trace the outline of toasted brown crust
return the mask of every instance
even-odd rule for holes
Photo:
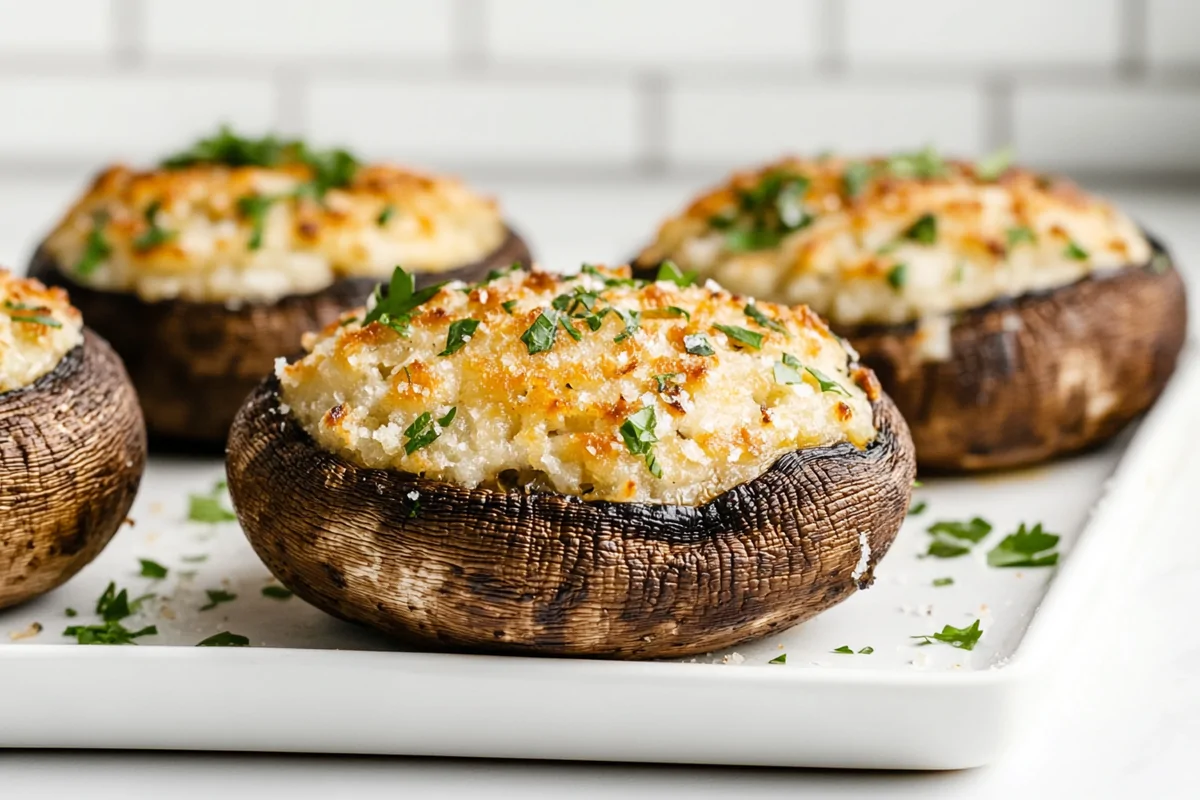
[[[115,353],[100,337],[85,328],[83,343],[68,352],[54,369],[27,387],[0,394],[0,609],[21,602],[59,586],[96,557],[124,521],[134,499],[145,464],[147,435],[132,385]]]
[[[31,261],[29,274],[47,284],[65,287],[89,326],[108,339],[124,361],[138,392],[150,434],[158,439],[217,447],[223,445],[237,409],[256,384],[271,371],[275,358],[298,352],[302,335],[335,321],[343,311],[360,305],[378,281],[368,278],[343,279],[314,294],[287,296],[274,303],[231,305],[176,300],[148,303],[133,294],[100,291],[77,284],[40,248]],[[476,281],[488,272],[518,262],[526,266],[532,261],[527,245],[511,230],[502,245],[488,258],[445,273],[416,273],[417,287],[445,280]]]
[[[922,469],[971,471],[1027,465],[1093,446],[1112,437],[1156,400],[1173,372],[1186,335],[1187,311],[1183,280],[1162,252],[1150,265],[1094,276],[1052,291],[988,305],[962,314],[951,328],[951,357],[938,363],[920,360],[916,326],[890,326],[839,330],[859,351],[863,363],[871,367],[910,425]]]
[[[891,401],[882,396],[874,405],[879,437],[863,451],[846,444],[787,453],[762,475],[698,507],[585,501],[561,494],[488,491],[429,481],[396,471],[360,468],[318,446],[281,408],[274,377],[257,387],[233,423],[227,459],[228,478],[236,510],[249,541],[272,572],[301,597],[334,615],[433,646],[529,654],[645,658],[685,656],[733,645],[803,621],[872,583],[874,566],[891,545],[907,512],[915,466],[908,430]],[[859,567],[863,539],[869,544],[868,559]]]

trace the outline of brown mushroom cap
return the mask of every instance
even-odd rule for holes
[[[872,583],[874,566],[891,545],[906,515],[916,465],[907,427],[887,396],[873,403],[878,438],[863,451],[847,443],[787,453],[759,476],[698,507],[590,501],[555,493],[499,492],[434,482],[396,471],[361,468],[319,447],[281,407],[274,376],[256,388],[234,421],[226,469],[235,509],[252,546],[277,578],[302,598],[333,615],[434,646],[531,654],[644,658],[687,656],[736,644],[806,620]]]
[[[28,274],[46,284],[66,288],[90,327],[109,340],[126,364],[138,392],[150,434],[163,441],[213,447],[223,447],[231,422],[243,401],[279,356],[298,352],[302,335],[337,320],[342,312],[360,305],[378,281],[371,278],[345,278],[316,293],[286,296],[272,303],[222,304],[177,300],[146,302],[134,294],[96,290],[77,283],[40,247],[32,259]],[[510,229],[502,245],[488,257],[448,272],[415,274],[418,287],[445,280],[478,281],[491,271],[517,262],[529,267],[532,257],[523,239]]]
[[[921,469],[968,471],[1027,465],[1100,444],[1110,438],[1154,403],[1172,374],[1187,333],[1187,307],[1183,281],[1164,251],[1156,245],[1156,256],[1148,265],[1099,274],[1051,291],[990,304],[962,314],[952,326],[950,359],[934,362],[921,359],[916,326],[877,326],[837,330],[859,351],[862,362],[873,369],[911,427]]]
[[[104,340],[85,328],[83,343],[69,351],[54,369],[30,385],[0,395],[0,609],[18,603],[58,587],[96,557],[124,521],[134,499],[146,460],[146,433],[136,395],[118,357]]]

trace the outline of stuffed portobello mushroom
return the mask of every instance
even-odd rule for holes
[[[1063,180],[1009,166],[1003,153],[976,164],[944,160],[929,150],[885,159],[787,159],[732,178],[662,225],[655,240],[638,257],[639,270],[652,269],[666,259],[738,291],[786,303],[805,303],[828,319],[834,331],[848,339],[908,420],[922,468],[955,471],[1026,465],[1104,442],[1155,401],[1172,374],[1187,331],[1184,286],[1166,251],[1122,212]]]
[[[633,281],[628,270],[586,269],[574,278],[519,270],[475,285],[450,284],[433,295],[418,293],[400,272],[371,308],[306,338],[306,356],[286,362],[252,394],[235,421],[226,460],[235,510],[253,547],[279,580],[309,602],[339,617],[434,646],[538,654],[651,658],[701,653],[767,634],[809,618],[867,586],[905,517],[916,464],[905,424],[876,381],[809,310],[750,301],[670,272],[659,281]]]
[[[423,176],[392,165],[365,165],[343,150],[315,151],[300,142],[242,138],[226,130],[144,172],[117,165],[103,172],[36,251],[29,272],[47,283],[66,287],[92,327],[111,342],[125,362],[137,387],[152,438],[203,445],[223,444],[236,409],[280,353],[298,352],[301,334],[323,326],[354,305],[399,262],[405,264],[422,284],[454,277],[474,281],[494,269],[530,261],[525,243],[506,226],[495,203],[450,178]]]
[[[25,601],[61,585],[98,555],[125,519],[138,488],[146,456],[145,430],[134,390],[117,356],[101,338],[83,326],[79,311],[71,306],[65,293],[29,279],[18,279],[0,268],[0,609]]]

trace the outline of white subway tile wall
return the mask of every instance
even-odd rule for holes
[[[931,144],[968,157],[1014,141],[1024,159],[1039,167],[1109,175],[1200,181],[1200,0],[338,0],[0,0],[0,177],[48,167],[64,174],[108,159],[151,159],[227,121],[254,132],[277,129],[359,148],[365,155],[484,175],[535,175],[552,181],[579,177],[690,176],[773,158],[783,151],[878,150]]]

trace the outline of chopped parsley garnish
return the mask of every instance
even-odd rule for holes
[[[848,646],[844,645],[830,651],[834,653],[845,654],[852,654],[855,652]]]
[[[849,397],[849,392],[843,387],[815,368],[806,366],[804,368],[817,382],[821,392],[830,392],[840,394]],[[785,355],[785,364],[789,357]]]
[[[665,392],[669,386],[675,383],[674,378],[681,374],[679,373],[666,373],[664,374],[655,375],[651,378],[656,382],[658,392]]]
[[[937,587],[942,587],[952,585],[954,584],[954,579],[951,577],[940,577],[942,578],[937,578],[932,581],[932,586]]]
[[[1081,247],[1073,240],[1069,240],[1063,252],[1064,257],[1074,260],[1084,261],[1089,258],[1088,252]]]
[[[175,234],[159,226],[157,222],[157,216],[161,208],[161,201],[156,199],[149,204],[144,213],[144,218],[149,227],[135,239],[134,246],[137,251],[144,252],[164,244],[174,238]]]
[[[285,587],[276,585],[269,585],[262,588],[261,592],[263,596],[281,600],[285,600],[293,596],[293,592]]]
[[[636,331],[640,329],[642,316],[640,312],[635,310],[624,310],[617,308],[612,308],[613,312],[617,314],[624,326],[623,330],[612,340],[617,344],[631,337]]]
[[[232,633],[227,630],[209,637],[196,644],[197,647],[212,646],[234,646],[236,647],[249,646],[249,639],[244,636]]]
[[[862,647],[858,652],[858,654],[873,654],[874,648],[870,646]]]
[[[854,650],[848,646],[844,645],[835,649],[831,652],[839,654],[856,654]],[[866,646],[857,651],[857,654],[872,654],[874,651],[874,647]]]
[[[45,313],[34,313],[30,314],[20,313],[15,314],[11,312],[49,312],[47,308],[6,301],[2,305],[10,315],[10,320],[15,323],[37,324],[52,328],[62,328],[62,323]]]
[[[656,281],[668,281],[673,283],[682,288],[690,286],[694,284],[698,277],[698,272],[694,271],[682,272],[676,264],[670,260],[666,260],[661,263],[658,269],[656,277]]]
[[[643,318],[657,319],[668,318],[683,318],[687,320],[691,318],[690,312],[682,308],[675,306],[667,306],[648,310],[642,313]]]
[[[86,240],[84,251],[75,266],[75,271],[78,275],[87,276],[94,272],[101,262],[108,258],[112,254],[112,249],[104,235],[104,229],[108,221],[107,213],[100,212],[93,215],[93,225]]]
[[[226,487],[223,480],[216,484],[211,492],[207,495],[193,494],[189,496],[189,504],[188,519],[191,521],[207,523],[219,523],[237,520],[236,514],[222,506],[220,500]]]
[[[907,283],[907,274],[908,266],[904,263],[900,263],[893,266],[887,274],[886,279],[888,283],[893,289],[898,290],[902,289]]]
[[[686,352],[693,355],[706,356],[714,356],[715,352],[705,334],[691,334],[683,336],[683,340]]]
[[[995,181],[1008,170],[1014,156],[1014,152],[1012,146],[1005,146],[984,157],[975,166],[975,174],[981,181]]]
[[[443,429],[449,426],[456,415],[457,407],[452,407],[446,415],[438,419],[436,426],[430,412],[424,412],[411,424],[404,430],[406,455],[409,455],[429,445],[439,437]]]
[[[275,202],[275,198],[263,195],[253,194],[238,198],[237,203],[238,214],[251,224],[251,233],[247,246],[252,251],[260,249],[263,245],[266,217],[271,205]]]
[[[148,577],[156,580],[166,578],[169,569],[154,561],[147,559],[139,559],[141,569],[140,572],[141,577]]]
[[[494,281],[504,277],[514,272],[522,269],[522,264],[519,262],[514,262],[505,268],[497,270],[498,269],[489,270],[488,274],[480,281],[476,285],[476,287],[482,287]]]
[[[64,615],[69,618],[73,618],[77,616],[78,612],[73,608],[69,607],[64,610]]]
[[[922,150],[914,153],[898,154],[890,158],[887,163],[887,169],[896,177],[926,179],[937,177],[945,173],[946,167],[942,157],[931,147],[927,147]]]
[[[575,316],[584,316],[593,311],[600,298],[598,293],[577,286],[571,293],[561,294],[554,298],[551,305],[555,310]]]
[[[876,170],[871,164],[864,162],[851,162],[845,169],[842,176],[843,189],[846,195],[851,198],[855,198],[860,195],[874,175]]]
[[[518,301],[514,299],[506,301],[501,304],[502,309],[509,315],[512,315],[515,307]]]
[[[635,287],[646,283],[637,279],[612,277],[606,275],[592,264],[581,264],[580,275],[589,275],[602,281],[607,288],[620,287]]]
[[[376,218],[376,223],[378,227],[383,227],[394,217],[396,209],[393,204],[386,204]]]
[[[1035,244],[1037,240],[1035,232],[1029,226],[1015,226],[1006,230],[1006,242],[1008,247],[1012,248],[1022,243],[1026,243]]]
[[[728,337],[736,342],[754,349],[761,349],[762,343],[764,339],[764,335],[736,326],[725,325],[717,323],[712,326],[723,333]]]
[[[1057,535],[1045,532],[1041,523],[1036,524],[1029,530],[1023,522],[1016,532],[1007,536],[988,553],[987,560],[990,567],[1038,567],[1053,566],[1058,563],[1059,554],[1053,551],[1061,538]]]
[[[775,170],[765,174],[756,186],[738,191],[738,210],[710,218],[710,227],[725,231],[725,248],[735,252],[765,249],[775,246],[787,235],[808,225],[813,220],[804,207],[804,197],[810,183],[806,177],[781,170]]]
[[[564,315],[559,315],[559,323],[563,330],[567,332],[569,336],[576,341],[580,341],[582,339],[582,335],[574,325],[570,318]]]
[[[405,272],[402,267],[397,266],[394,270],[385,294],[382,284],[377,285],[372,295],[375,304],[366,314],[362,323],[363,327],[378,322],[391,328],[402,336],[408,336],[410,315],[418,307],[437,295],[445,283],[435,284],[416,291],[414,276]]]
[[[954,647],[971,651],[982,636],[982,631],[980,627],[980,620],[976,619],[968,628],[957,628],[950,625],[945,625],[942,631],[934,634],[913,636],[909,638],[920,639],[919,646],[931,644],[935,641],[946,643]]]
[[[801,367],[796,359],[788,354],[784,354],[783,360],[774,364],[773,369],[773,376],[776,383],[783,385],[795,385],[803,382],[803,378],[800,371]]]
[[[208,603],[200,608],[201,611],[209,610],[215,608],[222,603],[231,602],[237,599],[237,595],[221,589],[209,589],[205,591],[208,598]]]
[[[558,325],[558,314],[550,308],[542,311],[532,324],[521,336],[521,341],[526,344],[528,352],[531,355],[551,350],[555,342]]]
[[[936,244],[937,234],[937,219],[932,213],[926,213],[919,217],[902,235],[906,239],[928,245]]]
[[[744,314],[761,326],[773,331],[780,333],[788,338],[789,333],[786,327],[780,322],[769,317],[756,306],[753,302],[744,306]]]
[[[927,509],[928,505],[926,501],[920,500],[911,505],[908,512],[908,516],[914,516],[919,515]]]
[[[449,356],[463,348],[478,328],[480,321],[472,318],[468,318],[452,322],[448,330],[446,347],[438,356]]]
[[[784,653],[768,661],[767,663],[770,664],[786,665],[787,661],[787,655],[788,654]]]
[[[158,633],[156,626],[151,625],[135,631],[130,631],[118,622],[109,621],[101,624],[82,626],[70,626],[65,629],[63,635],[75,637],[78,644],[85,645],[114,645],[137,644],[132,640],[145,636],[154,635]]]
[[[647,406],[626,419],[620,428],[620,432],[629,453],[640,456],[644,456],[648,469],[654,477],[661,478],[663,473],[653,454],[653,444],[659,441],[655,433],[656,421],[655,412],[653,406]]]
[[[927,528],[927,532],[933,536],[928,548],[926,555],[938,558],[952,558],[964,555],[970,551],[970,545],[965,543],[976,544],[986,537],[992,530],[992,525],[978,516],[967,521],[938,521]]]

